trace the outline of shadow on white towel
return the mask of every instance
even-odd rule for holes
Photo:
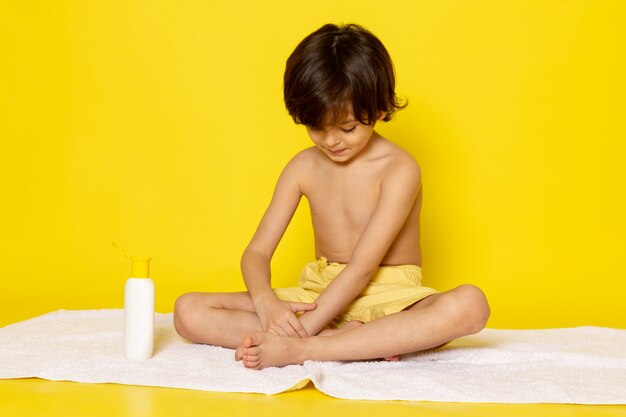
[[[308,362],[304,364],[254,371],[246,369],[234,359],[232,350],[212,346],[192,344],[179,337],[173,328],[171,314],[156,314],[155,356],[149,361],[126,361],[123,355],[123,310],[88,310],[60,311],[0,328],[0,379],[36,377],[52,380],[65,380],[90,383],[114,383],[168,387],[227,392],[252,392],[272,394],[304,386],[310,379],[320,391],[337,398],[384,400],[416,400],[458,402],[616,404],[626,404],[626,330],[592,327],[538,330],[502,330],[486,329],[478,334],[459,339],[438,350],[406,356],[399,362]]]

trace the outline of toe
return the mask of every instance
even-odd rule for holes
[[[264,339],[264,333],[256,332],[258,333],[254,333],[251,335],[251,345],[249,346],[258,346],[262,344]]]
[[[249,369],[260,369],[260,361],[248,361],[244,360],[244,366]]]
[[[242,345],[245,349],[246,348],[253,346],[253,343],[252,334],[247,336],[243,339]]]
[[[261,344],[263,340],[263,333],[253,333],[245,337],[242,344],[244,348],[249,348],[253,346],[257,346]]]
[[[260,355],[252,355],[244,354],[243,356],[243,360],[247,362],[258,362],[260,359]]]
[[[257,346],[252,346],[254,347],[248,347],[243,349],[242,354],[245,355],[252,355],[256,356],[260,355],[261,351],[261,348]]]

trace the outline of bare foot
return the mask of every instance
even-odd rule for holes
[[[257,332],[245,337],[241,346],[237,348],[236,357],[239,355],[245,367],[252,369],[261,369],[269,367],[280,367],[292,364],[302,364],[304,361],[304,347],[305,339],[293,337],[280,336],[268,333]]]

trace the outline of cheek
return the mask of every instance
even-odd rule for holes
[[[369,141],[371,135],[367,134],[363,134],[356,136],[350,141],[356,146],[361,145],[361,146],[365,146]]]

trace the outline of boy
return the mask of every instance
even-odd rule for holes
[[[288,58],[284,79],[285,105],[296,123],[304,124],[314,146],[299,153],[287,164],[278,180],[272,200],[241,260],[241,270],[248,291],[241,293],[188,293],[177,299],[174,315],[175,327],[180,335],[193,341],[236,349],[235,356],[248,368],[256,369],[302,363],[306,360],[357,360],[383,358],[396,361],[403,354],[437,347],[459,337],[480,331],[486,324],[490,311],[484,294],[476,287],[467,284],[443,293],[421,286],[420,212],[422,195],[419,167],[411,155],[377,133],[373,128],[378,120],[389,121],[396,110],[403,108],[396,97],[392,62],[384,46],[372,33],[357,25],[336,26],[328,24],[306,37]],[[315,237],[316,261],[304,267],[298,288],[272,289],[270,285],[270,260],[303,195],[309,201]]]

